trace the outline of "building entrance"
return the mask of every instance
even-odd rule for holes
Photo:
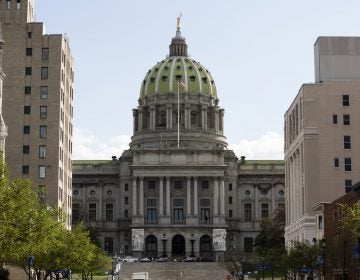
[[[185,238],[181,235],[177,234],[179,235],[175,235],[172,240],[172,255],[175,256],[185,256]]]
[[[157,240],[155,236],[153,235],[151,235],[147,237],[145,241],[146,252],[146,256],[149,257],[157,257]]]

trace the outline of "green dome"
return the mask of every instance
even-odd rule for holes
[[[142,83],[140,95],[141,99],[151,95],[160,94],[177,93],[177,81],[180,79],[182,83],[186,85],[187,88],[179,87],[180,94],[187,92],[190,94],[199,94],[217,98],[215,83],[209,71],[198,62],[185,56],[171,56],[158,63],[151,69],[147,73]]]

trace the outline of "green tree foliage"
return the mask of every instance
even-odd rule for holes
[[[29,256],[35,256],[35,261],[32,267],[40,280],[61,269],[68,269],[79,272],[83,275],[83,279],[88,279],[88,276],[93,269],[109,269],[108,265],[110,261],[103,253],[100,248],[91,242],[88,232],[83,230],[82,225],[77,226],[72,232],[64,228],[64,221],[58,220],[61,215],[54,209],[44,204],[40,203],[37,194],[33,191],[29,180],[16,179],[10,182],[5,165],[0,161],[0,264],[8,264],[21,267],[28,273],[28,262]]]
[[[351,205],[339,205],[341,209],[342,215],[340,226],[341,227],[351,232],[355,237],[360,238],[360,202],[358,202]]]

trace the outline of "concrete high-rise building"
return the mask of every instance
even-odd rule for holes
[[[302,85],[297,95],[285,115],[285,122],[286,202],[286,225],[285,234],[286,244],[290,245],[291,240],[310,241],[314,238],[322,238],[316,235],[324,225],[323,216],[314,206],[330,202],[341,196],[351,189],[352,184],[360,179],[360,133],[358,126],[360,119],[360,113],[358,109],[360,105],[360,37],[319,37],[315,44],[315,83]]]
[[[71,224],[71,205],[72,171],[71,167],[73,112],[73,63],[68,38],[63,35],[46,35],[43,23],[34,22],[33,0],[7,0],[1,2],[1,21],[3,29],[3,36],[5,41],[4,50],[3,67],[7,77],[4,82],[3,97],[3,113],[8,126],[8,132],[6,157],[11,177],[23,177],[31,179],[41,198],[55,207],[62,210],[63,215],[67,218],[66,223],[69,228]]]

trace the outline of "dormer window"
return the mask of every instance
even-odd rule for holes
[[[214,85],[214,80],[211,80],[211,84]]]
[[[175,60],[178,62],[182,61],[178,58],[178,59]]]
[[[164,68],[165,71],[168,71],[169,69],[168,65],[167,67],[166,65]]]
[[[167,80],[167,76],[163,75],[162,77],[162,81],[165,82]]]
[[[159,72],[157,71],[159,70],[156,66],[155,71],[155,72]]]
[[[189,71],[192,71],[194,69],[192,68],[194,67],[190,66],[188,67]]]
[[[193,75],[191,76],[190,77],[190,81],[194,82],[196,79],[197,78]]]
[[[175,77],[177,81],[180,81],[182,77],[181,75],[176,75]]]
[[[181,70],[181,66],[179,65],[177,65],[176,68],[176,70],[179,70],[177,71]]]
[[[199,71],[202,72],[204,70],[201,68],[199,68]]]
[[[154,83],[155,81],[155,77],[151,77],[150,79],[150,83]]]
[[[205,77],[202,78],[203,83],[207,83],[207,78]]]

